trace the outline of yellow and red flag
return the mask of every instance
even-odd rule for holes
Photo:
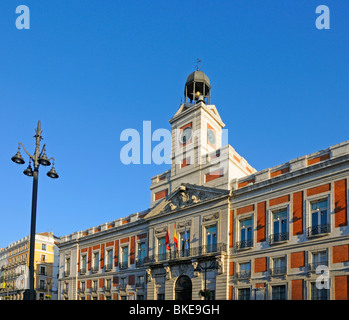
[[[177,249],[178,251],[178,243],[177,234],[176,225],[174,225],[174,240],[175,246]]]

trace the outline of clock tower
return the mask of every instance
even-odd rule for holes
[[[172,138],[171,143],[171,168],[163,173],[152,177],[151,192],[151,205],[154,205],[169,195],[182,184],[189,184],[213,188],[226,189],[230,189],[230,181],[235,178],[243,177],[252,174],[256,170],[249,165],[246,160],[242,157],[229,145],[222,146],[223,129],[225,125],[222,120],[215,105],[211,104],[211,88],[210,81],[204,72],[197,70],[190,74],[187,78],[184,89],[184,101],[175,114],[169,121],[171,125]]]
[[[202,71],[196,70],[188,76],[184,90],[184,102],[179,108],[173,118],[169,120],[172,126],[172,156],[171,175],[172,177],[182,173],[186,167],[197,168],[206,163],[207,155],[220,149],[222,145],[222,129],[225,126],[215,106],[210,104],[210,95],[211,91],[210,80]]]

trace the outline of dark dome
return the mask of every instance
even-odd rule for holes
[[[199,99],[196,95],[198,91],[202,97],[207,99],[208,102],[210,102],[210,88],[211,90],[210,82],[209,78],[206,76],[204,72],[197,70],[187,76],[187,81],[186,81],[184,93],[185,93],[185,98],[187,98],[188,97],[191,101]]]

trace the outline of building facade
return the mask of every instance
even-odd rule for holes
[[[151,200],[149,209],[98,226],[62,237],[59,245],[60,261],[58,299],[99,300],[109,299],[188,300],[217,299],[222,300],[259,299],[264,300],[279,299],[308,300],[331,299],[348,299],[349,251],[348,200],[349,156],[349,141],[338,144],[327,149],[292,160],[275,167],[257,171],[231,146],[222,144],[224,137],[224,125],[217,109],[210,101],[211,86],[208,77],[202,71],[196,71],[188,76],[185,86],[185,101],[170,120],[172,135],[171,169],[152,178],[150,189]]]
[[[28,236],[12,243],[7,247],[0,250],[0,299],[3,300],[7,299],[12,300],[23,300],[23,294],[26,289],[29,289],[29,261],[30,237]],[[40,300],[48,299],[53,300],[57,300],[58,278],[58,263],[59,251],[57,245],[59,239],[50,232],[36,234],[35,239],[34,272],[34,288],[36,292],[36,299]]]

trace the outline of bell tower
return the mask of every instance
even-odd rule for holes
[[[206,160],[206,155],[215,151],[222,147],[222,128],[225,126],[220,117],[216,107],[211,104],[211,89],[210,80],[204,72],[196,70],[187,77],[184,90],[184,102],[179,108],[173,118],[169,120],[172,126],[172,154],[171,177],[176,176],[188,170],[189,167],[198,169]]]

